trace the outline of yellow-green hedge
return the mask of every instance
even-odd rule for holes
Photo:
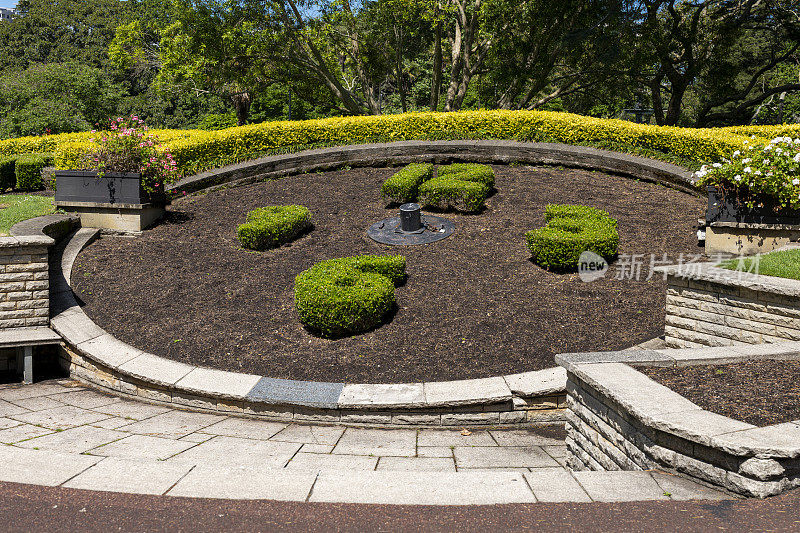
[[[798,126],[695,129],[644,125],[613,119],[600,119],[571,114],[540,111],[480,111],[450,113],[412,113],[397,115],[346,117],[315,120],[271,122],[216,131],[188,130],[153,130],[173,154],[181,170],[188,174],[242,160],[261,154],[284,150],[289,151],[311,146],[327,146],[399,140],[496,139],[549,142],[582,145],[609,146],[615,149],[652,151],[699,164],[717,160],[741,146],[748,135],[768,137],[800,130]],[[31,137],[0,141],[0,155],[16,153],[54,151],[58,168],[77,168],[80,164],[80,155],[91,147],[90,137],[94,134],[80,133],[43,137]]]

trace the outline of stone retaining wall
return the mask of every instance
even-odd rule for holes
[[[676,348],[771,343],[800,340],[800,281],[769,277],[717,268],[711,263],[679,267],[667,267],[661,270],[667,274],[665,337],[667,346]]]
[[[49,286],[48,247],[54,243],[53,238],[32,236],[30,237],[0,237],[0,329],[40,326],[47,326],[49,322]]]
[[[567,387],[568,395],[567,430],[568,466],[577,471],[649,470],[656,469],[672,471],[742,495],[760,497],[775,495],[800,486],[800,421],[761,428],[706,411],[626,364],[677,365],[708,363],[714,354],[698,354],[701,350],[659,350],[652,352],[632,352],[622,355],[618,353],[604,361],[603,354],[596,354],[596,362],[588,362],[585,354],[559,356],[559,362],[567,368]],[[719,361],[729,362],[760,357],[800,358],[800,345],[793,343],[791,347],[768,345],[747,355],[740,353],[717,354]]]

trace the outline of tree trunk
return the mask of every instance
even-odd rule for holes
[[[441,92],[442,72],[443,55],[441,42],[442,38],[442,22],[440,21],[436,23],[435,36],[434,60],[433,71],[433,76],[430,101],[430,111],[437,111],[439,102],[440,90]],[[436,8],[436,13],[438,13],[438,5]]]
[[[252,102],[251,96],[247,91],[230,96],[234,106],[237,118],[237,122],[239,126],[246,125],[249,115]]]

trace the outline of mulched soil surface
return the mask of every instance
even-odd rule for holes
[[[722,365],[706,365],[675,368],[662,368],[642,367],[637,369],[653,379],[683,396],[704,409],[758,426],[766,426],[800,419],[800,361],[749,361],[741,363]]]
[[[680,254],[698,254],[694,225],[704,209],[703,199],[649,183],[587,171],[558,168],[497,166],[497,192],[487,202],[487,209],[480,215],[445,214],[457,224],[454,236],[433,244],[405,247],[384,246],[367,239],[366,229],[374,222],[396,214],[396,207],[386,208],[379,199],[380,185],[396,168],[355,169],[302,175],[182,199],[170,208],[167,220],[136,238],[102,238],[79,256],[72,279],[76,292],[86,303],[86,312],[104,329],[136,347],[171,359],[215,368],[290,379],[382,383],[477,378],[553,367],[555,353],[622,349],[663,334],[665,285],[660,275],[646,282],[650,253],[676,261]],[[293,281],[296,275],[321,260],[362,254],[404,254],[407,258],[408,282],[396,290],[397,310],[388,323],[366,334],[335,340],[320,339],[303,329],[294,310]],[[646,254],[640,280],[614,278],[631,277],[620,261],[603,280],[584,284],[576,274],[556,274],[532,264],[523,233],[544,224],[543,208],[548,203],[580,203],[606,209],[619,220],[620,254]],[[263,253],[246,252],[237,244],[236,230],[248,211],[262,205],[305,204],[312,212],[315,229],[290,245]]]

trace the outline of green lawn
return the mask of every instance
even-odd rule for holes
[[[756,259],[751,257],[745,258],[740,261],[739,259],[733,259],[723,262],[718,266],[731,270],[741,270],[769,276],[800,280],[800,249],[767,253],[759,257],[757,265],[753,264]]]
[[[54,197],[18,194],[7,194],[5,195],[0,195],[0,204],[3,206],[0,209],[0,234],[7,234],[12,226],[21,221],[36,217],[53,213],[56,209],[52,204]]]

